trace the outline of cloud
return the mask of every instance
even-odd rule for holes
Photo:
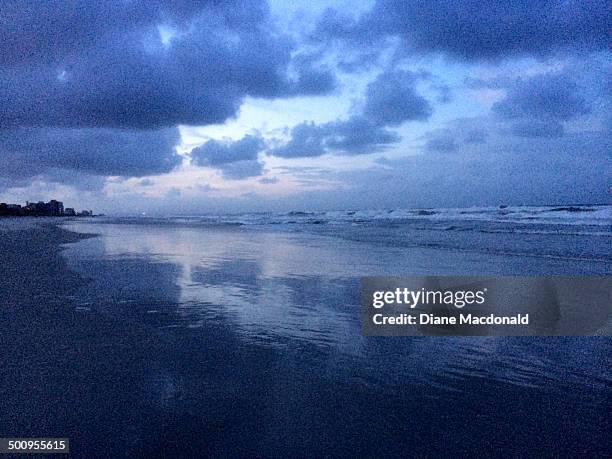
[[[434,154],[441,153],[449,153],[471,151],[487,143],[495,142],[499,140],[491,135],[491,130],[499,130],[498,126],[487,117],[479,117],[477,118],[464,118],[456,119],[445,124],[443,128],[434,129],[427,132],[417,140],[424,140],[423,149],[426,153]]]
[[[609,64],[602,63],[603,56],[575,58],[561,68],[527,77],[515,78],[502,77],[490,81],[470,82],[477,87],[493,87],[505,91],[505,96],[491,107],[495,121],[507,122],[500,125],[505,132],[518,137],[531,138],[554,138],[564,136],[570,127],[595,131],[611,131],[606,124],[610,117],[610,95],[608,86],[612,73],[612,69]]]
[[[239,161],[226,164],[220,169],[224,178],[239,180],[262,175],[264,171],[263,165],[261,162],[254,160],[247,160],[245,161]]]
[[[364,117],[378,125],[396,126],[408,120],[416,120],[423,121],[428,119],[432,113],[432,108],[427,100],[416,92],[415,88],[417,77],[413,72],[399,70],[385,71],[368,85],[366,92],[366,100],[363,112]]]
[[[512,124],[511,129],[512,134],[518,137],[537,138],[535,137],[551,138],[564,136],[564,128],[562,124],[553,120],[538,120],[530,119],[528,120],[523,120]]]
[[[38,175],[54,169],[72,170],[95,175],[141,176],[168,172],[181,163],[181,158],[174,150],[180,138],[178,129],[171,128],[154,131],[138,131],[115,129],[97,129],[21,128],[0,131],[0,170],[4,176],[17,178]]]
[[[263,166],[258,160],[258,153],[264,149],[265,145],[264,141],[259,137],[252,135],[247,135],[237,141],[225,140],[227,141],[210,140],[200,146],[193,149],[190,154],[194,165],[217,168],[227,178],[239,179],[261,175],[263,171]]]
[[[425,146],[426,151],[437,153],[448,153],[456,151],[458,147],[456,136],[450,129],[440,129],[427,134],[427,139]]]
[[[371,10],[356,19],[334,10],[328,10],[322,17],[316,31],[316,35],[326,40],[334,40],[352,44],[354,48],[360,48],[369,43],[383,44],[390,38],[399,39],[401,48],[405,53],[434,54],[440,53],[462,60],[498,59],[514,56],[541,56],[564,50],[608,50],[612,47],[609,32],[612,26],[607,0],[582,1],[547,0],[543,2],[524,0],[505,2],[497,0],[464,0],[452,2],[441,0],[425,2],[414,0],[377,0]]]
[[[106,184],[106,178],[98,175],[83,173],[77,171],[58,168],[51,168],[40,174],[28,174],[28,176],[12,176],[0,177],[0,191],[19,188],[27,189],[28,197],[32,200],[32,194],[44,198],[44,193],[58,188],[58,185],[65,185],[69,186],[82,195],[85,193],[95,192],[96,193],[102,192]]]
[[[468,130],[465,134],[464,142],[468,144],[478,144],[485,143],[489,136],[488,132],[484,129],[480,128],[475,128]]]
[[[448,103],[420,138],[424,158],[406,162],[407,168],[384,168],[397,182],[385,197],[390,203],[403,191],[441,201],[461,196],[466,203],[510,193],[501,184],[518,187],[523,169],[548,167],[529,174],[533,190],[520,189],[523,197],[546,196],[546,185],[570,200],[580,193],[569,189],[574,171],[566,166],[580,164],[576,181],[594,196],[601,196],[600,181],[590,185],[587,178],[608,154],[611,129],[610,17],[606,1],[459,1],[373,0],[371,10],[353,18],[351,9],[325,11],[309,42],[297,31],[280,32],[264,0],[230,2],[203,0],[158,0],[41,2],[33,0],[16,0],[3,7],[0,17],[0,187],[25,186],[30,182],[69,184],[80,189],[101,189],[111,176],[142,177],[167,173],[182,163],[175,149],[180,140],[177,126],[222,124],[236,117],[245,100],[296,97],[290,118],[321,109],[321,101],[297,100],[302,96],[331,94],[338,85],[335,72],[371,71],[341,77],[358,89],[371,74],[378,73],[345,116],[320,123],[304,121],[287,130],[287,139],[275,139],[268,144],[257,134],[237,140],[211,140],[191,152],[192,164],[215,169],[228,180],[256,177],[257,183],[267,183],[263,160],[278,172],[285,162],[267,157],[304,158],[328,155],[358,155],[389,150],[390,157],[399,155],[400,125],[431,120],[435,104]],[[354,161],[299,161],[304,170],[285,172],[287,188],[296,183],[334,183],[327,188],[339,187],[332,164]],[[486,116],[487,104],[475,103],[460,82],[467,74],[484,80],[467,82],[470,86],[496,88],[496,102]],[[360,177],[372,201],[385,177],[377,164]],[[259,126],[270,136],[276,131],[277,112]],[[140,193],[158,180],[147,178],[128,182]],[[369,167],[370,159],[354,159],[355,169]],[[417,62],[426,67],[414,73],[403,69]],[[477,119],[448,121],[452,113]],[[422,172],[414,187],[401,185]],[[430,186],[448,178],[444,190]],[[352,90],[338,96],[344,105]],[[514,171],[517,177],[507,177],[504,168]],[[466,176],[472,180],[461,192]],[[359,206],[363,197],[353,197]]]
[[[386,127],[395,127],[407,121],[426,121],[431,115],[433,110],[429,102],[416,91],[417,76],[413,73],[405,70],[392,69],[383,72],[367,86],[363,106],[358,113],[345,120],[338,120],[317,125],[311,122],[300,123],[291,130],[290,139],[286,144],[270,151],[271,155],[288,158],[320,156],[327,153],[353,155],[373,153],[399,141],[400,137]]]
[[[612,171],[609,159],[610,137],[603,134],[567,134],[563,137],[547,138],[523,138],[492,134],[486,144],[459,144],[460,127],[456,125],[455,140],[458,148],[453,154],[441,155],[425,154],[378,161],[381,166],[373,169],[328,173],[322,177],[342,182],[346,186],[301,199],[324,208],[332,205],[341,208],[443,207],[510,204],[550,205],[556,203],[605,203],[609,201],[609,178]]]
[[[337,86],[334,73],[315,58],[294,57],[297,44],[275,28],[265,0],[249,0],[233,4],[197,0],[92,2],[84,0],[65,2],[41,2],[33,0],[16,0],[4,6],[0,18],[0,164],[0,175],[14,178],[40,174],[53,168],[69,169],[90,174],[137,176],[166,173],[181,162],[173,149],[179,140],[177,125],[205,125],[223,122],[236,115],[245,97],[274,98],[327,94]],[[257,165],[231,166],[234,174],[254,173]]]
[[[229,140],[225,141],[210,140],[198,147],[194,148],[191,152],[191,157],[195,164],[202,166],[212,166],[225,164],[243,160],[256,160],[258,153],[264,148],[264,143],[262,139],[256,136],[251,135],[247,135],[237,141],[233,141]]]
[[[553,72],[517,80],[507,88],[507,93],[504,99],[494,104],[492,108],[494,112],[506,119],[515,119],[523,117],[544,118],[551,120],[567,121],[590,112],[590,108],[579,86],[569,75]]]
[[[217,189],[209,184],[205,183],[201,184],[197,184],[196,187],[197,190],[202,193],[209,193],[217,190]]]
[[[328,94],[335,90],[338,84],[335,74],[330,68],[321,62],[323,56],[320,54],[313,54],[300,53],[293,55],[290,65],[289,70],[295,74],[294,83],[294,87],[288,91],[288,95],[309,95]]]
[[[292,127],[290,134],[290,140],[283,146],[274,149],[270,152],[275,156],[287,158],[302,157],[314,157],[323,155],[327,152],[325,142],[328,130],[326,124],[318,125],[312,122],[304,122]]]
[[[165,194],[165,198],[172,200],[181,198],[182,193],[180,189],[176,187],[171,187]]]
[[[287,158],[308,157],[314,157],[333,152],[338,154],[353,155],[371,153],[380,150],[390,144],[396,143],[400,139],[398,135],[380,126],[361,116],[356,116],[344,121],[340,120],[319,125],[309,122],[302,123],[294,127],[291,131],[291,138],[285,145],[271,150],[270,153],[275,156]]]
[[[220,123],[233,116],[246,96],[270,98],[327,93],[335,87],[335,78],[329,70],[317,66],[315,61],[302,59],[292,64],[293,43],[275,31],[265,1],[251,0],[231,6],[209,2],[153,2],[150,11],[144,2],[71,2],[52,8],[40,2],[12,2],[9,14],[4,16],[0,39],[3,64],[0,69],[0,126],[108,127],[153,128],[173,126],[178,124],[197,125]],[[168,23],[173,35],[166,44],[157,27]]]
[[[94,175],[66,169],[58,169],[54,168],[48,170],[42,175],[37,178],[40,180],[49,183],[61,184],[70,186],[79,192],[98,192],[102,191],[106,183],[106,178],[99,175]]]

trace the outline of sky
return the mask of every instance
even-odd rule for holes
[[[69,206],[113,214],[177,214],[330,209],[385,209],[401,207],[454,207],[531,204],[610,203],[612,144],[612,17],[607,0],[558,1],[390,0],[355,1],[173,0],[46,1],[15,0],[0,8],[0,201],[21,203],[56,198]]]

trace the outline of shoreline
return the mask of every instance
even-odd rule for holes
[[[96,236],[70,231],[52,223],[39,222],[17,227],[0,227],[0,255],[4,275],[0,277],[0,288],[4,293],[0,299],[0,352],[4,357],[0,372],[0,399],[4,401],[0,414],[0,431],[4,436],[23,437],[63,437],[72,439],[71,453],[79,457],[120,456],[123,446],[134,439],[124,438],[131,429],[145,429],[146,419],[134,420],[112,417],[120,404],[130,404],[139,399],[137,391],[145,391],[143,384],[151,370],[150,356],[162,352],[163,345],[158,336],[132,324],[128,324],[95,311],[79,312],[73,307],[72,290],[87,284],[87,279],[70,270],[62,254],[62,246]],[[143,411],[147,417],[160,416],[158,410],[151,407]],[[87,444],[79,443],[84,431],[89,432]]]
[[[0,369],[0,432],[13,437],[69,437],[75,457],[243,455],[248,451],[262,457],[273,456],[280,446],[293,456],[307,450],[316,455],[350,456],[360,450],[366,455],[398,455],[407,448],[431,451],[432,455],[446,456],[458,448],[471,453],[494,454],[494,445],[526,454],[525,443],[541,451],[552,446],[546,439],[555,439],[554,452],[563,456],[578,448],[593,456],[602,454],[607,413],[598,402],[610,385],[601,367],[611,346],[609,338],[415,338],[384,339],[359,336],[359,329],[336,319],[356,318],[346,304],[358,286],[330,267],[322,270],[322,261],[337,263],[361,274],[362,245],[348,243],[319,246],[307,235],[277,237],[256,233],[215,231],[174,233],[165,231],[87,226],[65,229],[59,222],[31,221],[0,225],[0,256],[7,255],[2,283],[15,285],[13,299],[0,298],[0,352],[6,356]],[[542,425],[541,418],[558,414],[577,420],[575,434],[557,438],[558,424]],[[428,426],[444,418],[449,432],[444,442],[436,442]],[[389,429],[397,419],[413,419],[413,429],[408,434]],[[305,312],[313,319],[303,329],[281,319],[289,315],[301,321]],[[268,287],[287,294],[280,305],[278,295],[258,297]],[[195,251],[202,251],[193,269],[180,269],[182,261],[189,267]],[[271,259],[278,270],[268,273],[259,269]],[[274,315],[252,316],[253,304]],[[532,435],[527,438],[515,427],[519,420]],[[75,308],[86,295],[92,308]],[[189,284],[179,285],[185,272],[190,273]],[[410,392],[410,404],[396,402]],[[201,263],[200,256],[211,257],[212,264]],[[75,246],[77,254],[61,254]],[[304,272],[307,258],[315,263]],[[178,257],[157,257],[161,252]]]
[[[64,296],[71,288],[75,288],[84,281],[79,274],[70,270],[61,255],[62,245],[73,243],[96,236],[91,234],[80,233],[68,230],[47,219],[40,221],[24,221],[19,219],[15,225],[3,225],[0,229],[0,255],[4,271],[11,274],[0,277],[0,290],[8,293],[3,297],[3,302],[26,305],[28,301],[34,300],[44,292],[45,296]]]

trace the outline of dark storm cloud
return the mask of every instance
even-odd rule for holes
[[[395,143],[400,139],[398,135],[360,116],[356,116],[344,121],[335,121],[319,125],[309,122],[300,123],[291,130],[291,137],[288,143],[278,148],[271,150],[270,153],[275,156],[288,158],[320,156],[327,153],[334,152],[348,155],[370,153],[378,151],[387,145]]]
[[[398,142],[401,137],[386,128],[395,127],[407,121],[426,121],[431,115],[433,110],[429,102],[416,91],[417,76],[412,72],[394,69],[383,72],[372,82],[367,87],[363,106],[358,113],[345,120],[338,120],[317,125],[311,122],[303,122],[292,129],[289,142],[269,152],[275,156],[290,158],[320,156],[327,153],[332,153],[351,155],[372,153],[380,150],[391,144]]]
[[[590,109],[582,90],[576,82],[568,75],[555,73],[549,73],[526,79],[519,79],[507,88],[507,94],[503,100],[494,104],[493,111],[507,119],[515,119],[525,117],[542,118],[566,121],[588,113]]]
[[[492,110],[496,120],[507,123],[501,128],[513,136],[531,138],[553,138],[565,135],[568,127],[577,123],[588,123],[593,131],[611,131],[606,121],[610,119],[611,98],[609,88],[609,82],[612,77],[612,68],[606,61],[606,53],[598,56],[576,59],[562,68],[533,76],[513,79],[507,77],[494,80],[468,83],[474,88],[487,87],[504,90],[505,94],[504,98],[493,105]]]
[[[181,159],[173,149],[179,138],[178,129],[172,128],[156,131],[137,131],[113,129],[67,129],[51,128],[43,129],[21,128],[16,129],[0,131],[0,170],[4,176],[19,178],[38,175],[54,168],[71,169],[93,174],[127,176],[138,176],[163,173],[171,170],[180,163]]]
[[[355,47],[363,47],[393,37],[400,39],[403,51],[420,53],[441,53],[464,60],[494,59],[520,55],[543,55],[564,49],[599,50],[611,48],[610,32],[612,25],[609,4],[606,0],[581,1],[575,0],[546,0],[537,2],[530,0],[505,1],[483,0],[465,0],[457,1],[437,0],[426,2],[415,0],[377,0],[372,9],[361,17],[353,20],[340,12],[329,10],[324,14],[316,31],[317,38],[325,40],[333,39],[355,44]]]
[[[273,98],[329,92],[336,84],[330,71],[310,60],[291,61],[292,43],[274,31],[265,2],[254,0],[227,5],[210,2],[153,2],[150,9],[145,2],[82,2],[50,8],[43,2],[12,2],[0,40],[0,52],[4,61],[0,71],[0,126],[128,127],[149,128],[182,124],[199,125],[222,122],[234,115],[245,96]],[[157,28],[162,25],[175,33],[165,47]]]
[[[198,147],[194,148],[191,152],[192,162],[196,165],[201,166],[212,167],[220,170],[225,177],[238,179],[243,178],[261,175],[263,171],[263,166],[258,160],[258,155],[265,147],[264,141],[258,136],[248,135],[237,141],[224,141],[210,140]]]
[[[366,92],[366,100],[363,112],[364,117],[378,125],[396,126],[408,120],[426,120],[432,115],[432,109],[428,101],[418,94],[415,89],[417,77],[413,72],[395,70],[382,73],[374,82],[368,85]]]
[[[245,96],[273,98],[329,93],[336,84],[334,73],[313,58],[292,59],[295,44],[274,29],[266,1],[218,2],[189,0],[93,2],[88,0],[64,2],[43,2],[36,0],[17,0],[3,4],[0,16],[0,118],[2,161],[12,160],[0,173],[12,176],[38,173],[53,167],[70,168],[97,174],[130,175],[136,176],[167,172],[179,163],[174,147],[180,138],[168,135],[177,124],[204,125],[223,122],[236,114]]]
[[[13,0],[2,5],[2,13],[0,17],[0,64],[47,63],[57,62],[69,55],[80,54],[87,50],[94,50],[97,45],[106,40],[112,40],[115,36],[127,34],[149,28],[156,23],[185,25],[191,16],[211,2],[206,0],[146,1],[115,1],[93,2],[89,0],[54,1],[26,0]]]

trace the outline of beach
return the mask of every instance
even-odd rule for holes
[[[2,406],[0,417],[0,429],[5,436],[39,436],[55,437],[65,435],[72,439],[72,453],[79,457],[121,456],[131,431],[145,420],[139,417],[121,415],[119,408],[135,402],[135,391],[139,390],[138,381],[148,365],[148,356],[159,349],[159,343],[138,327],[129,326],[100,314],[82,315],[74,307],[74,289],[87,281],[68,269],[61,255],[61,244],[76,242],[87,236],[60,229],[54,219],[16,219],[11,221],[0,221],[2,266],[0,322],[2,326],[0,347],[3,358],[0,373],[0,387]]]
[[[610,451],[608,399],[611,387],[611,340],[606,337],[568,338],[386,338],[359,335],[359,278],[366,275],[469,274],[494,275],[609,275],[605,240],[588,224],[554,237],[546,248],[533,234],[519,236],[528,248],[542,247],[534,256],[517,253],[487,250],[499,246],[492,238],[480,243],[486,250],[455,251],[458,236],[443,234],[449,246],[440,247],[441,236],[420,233],[406,237],[415,228],[384,223],[388,237],[381,242],[381,227],[305,222],[251,226],[230,221],[128,219],[64,220],[22,218],[0,220],[0,251],[3,261],[0,351],[4,357],[0,374],[0,427],[5,436],[70,438],[71,453],[78,457],[189,456],[199,455],[245,457],[295,456],[470,455],[491,455],[503,450],[506,455],[603,456]],[[564,258],[556,252],[560,236],[576,238],[579,251]],[[318,220],[322,218],[293,215],[286,218]],[[537,237],[549,237],[537,226]],[[426,239],[425,244],[414,245],[417,238]],[[395,243],[400,236],[411,244]]]

